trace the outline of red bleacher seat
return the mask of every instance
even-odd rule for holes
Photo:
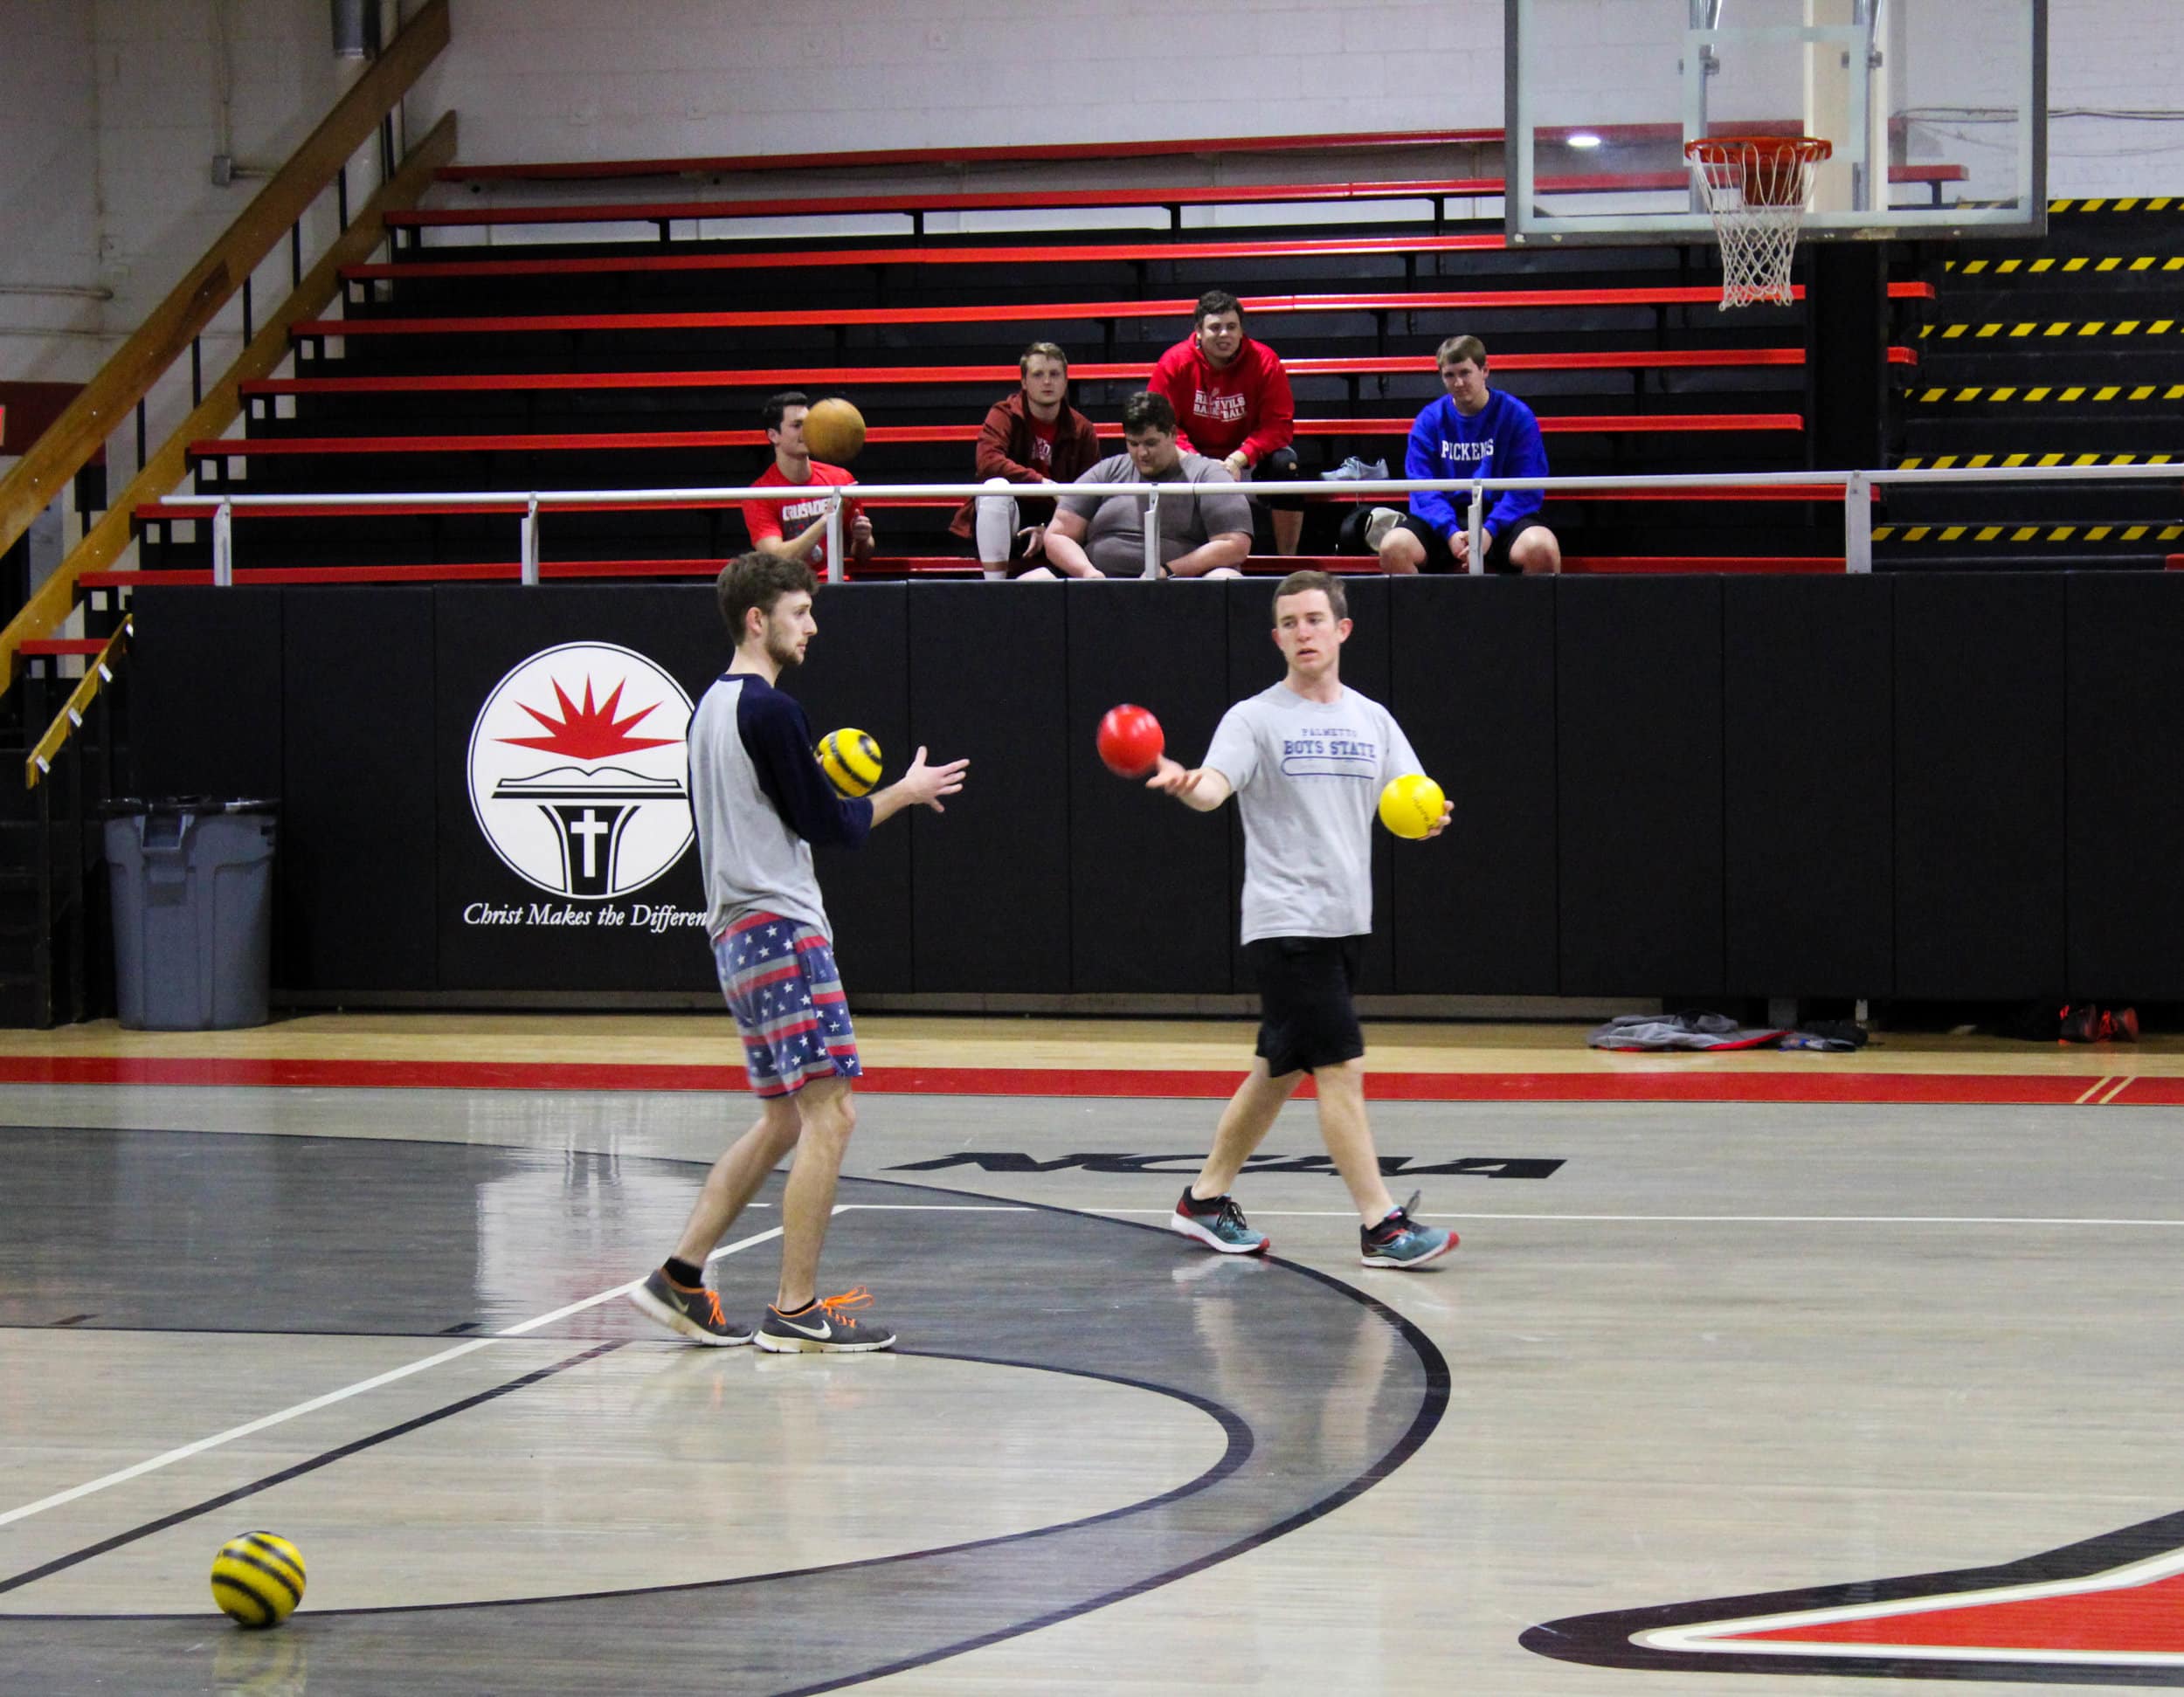
[[[1185,300],[1031,303],[1012,302],[972,306],[750,310],[726,312],[653,312],[307,320],[290,327],[295,340],[420,335],[492,335],[562,331],[743,328],[888,325],[1188,317],[1195,302]],[[1244,296],[1242,308],[1253,315],[1371,311],[1494,310],[1622,306],[1718,306],[1719,286],[1663,286],[1634,288],[1390,292]],[[1924,282],[1891,282],[1887,286],[1890,299],[1933,299],[1934,285]],[[1803,285],[1797,285],[1793,298],[1803,300]]]

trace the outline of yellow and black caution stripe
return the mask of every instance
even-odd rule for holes
[[[2110,321],[2001,321],[1975,324],[1966,322],[1920,327],[1919,337],[1942,340],[1967,339],[2083,337],[2149,335],[2166,335],[2177,329],[2178,321],[2171,317],[2151,320],[2130,319]]]
[[[2035,455],[2025,452],[2007,454],[1980,453],[1968,455],[1946,454],[1927,458],[1907,456],[1899,462],[1898,470],[2002,467],[2017,467],[2167,466],[2184,462],[2180,457],[2164,452],[2142,455],[2127,453],[2107,455],[2090,452],[2073,455],[2058,451]]]
[[[1960,524],[1876,525],[1870,533],[1874,542],[1974,542],[2123,543],[2174,543],[2184,538],[2184,524],[2150,524],[2049,525],[2029,524]]]
[[[2033,276],[2050,273],[2059,275],[2085,272],[2135,273],[2154,272],[2174,272],[2184,270],[2184,256],[2160,257],[2084,256],[2060,258],[2050,256],[2028,259],[1980,259],[1945,261],[1944,270],[1966,276]]]
[[[2061,404],[2168,401],[2184,400],[2184,383],[2163,385],[2153,384],[1948,386],[1933,386],[1919,391],[1912,397],[1918,404],[1948,403],[1952,404],[2020,402],[2028,404],[2053,402]]]
[[[2135,197],[2049,199],[2047,210],[2051,213],[2141,210],[2149,212],[2167,210],[2174,207],[2184,207],[2184,197],[2162,196],[2159,197]]]

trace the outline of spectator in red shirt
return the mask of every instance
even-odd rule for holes
[[[826,541],[826,489],[853,484],[854,477],[847,469],[811,459],[803,439],[804,421],[809,410],[807,397],[800,390],[784,390],[767,398],[761,414],[773,450],[772,462],[751,482],[754,488],[813,486],[816,493],[808,498],[786,501],[753,500],[743,502],[743,511],[754,549],[778,557],[805,560],[822,578],[829,575]],[[850,560],[860,566],[870,559],[874,543],[871,522],[854,501],[842,501],[842,531]]]
[[[1154,368],[1149,388],[1167,397],[1178,417],[1184,450],[1220,461],[1240,482],[1258,474],[1273,480],[1295,480],[1299,473],[1294,448],[1294,403],[1287,371],[1275,351],[1245,335],[1241,306],[1234,294],[1218,289],[1203,293],[1194,307],[1192,335],[1165,352]],[[1298,548],[1303,514],[1303,496],[1266,496],[1277,552],[1295,555]]]
[[[1020,390],[992,405],[983,424],[976,452],[977,474],[992,487],[1071,483],[1102,457],[1092,423],[1066,401],[1069,370],[1066,354],[1055,342],[1033,341],[1019,356]],[[950,526],[958,538],[975,538],[978,555],[991,576],[999,576],[1013,559],[1018,572],[1044,563],[1045,523],[1020,529],[1017,496],[997,493],[964,501]]]

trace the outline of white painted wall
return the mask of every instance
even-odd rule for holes
[[[469,160],[524,161],[1498,126],[1502,109],[1502,1],[1258,0],[865,0],[821,8],[736,0],[454,0],[454,43],[410,101],[411,133],[459,108]],[[332,58],[327,0],[0,0],[0,284],[112,290],[113,299],[0,293],[0,376],[84,378],[245,204],[256,183],[211,185],[221,79],[216,3],[225,9],[234,153],[247,165],[277,164],[308,131],[356,69]],[[2052,0],[2050,189],[2056,195],[2184,190],[2184,39],[2177,0]],[[1131,168],[1137,173],[1245,177],[1265,170],[1250,161],[1195,159]],[[1100,162],[1062,175],[1111,181],[1123,169]],[[207,347],[209,363],[232,354],[234,315],[226,338]],[[1926,13],[1946,10],[1946,0],[1909,0]]]
[[[90,376],[209,247],[318,122],[363,66],[334,59],[328,0],[0,0],[0,285],[38,284],[77,292],[50,296],[0,293],[0,377],[83,381]],[[204,338],[207,376],[224,369],[241,347],[240,307],[231,304]],[[186,369],[156,391],[148,423],[156,441],[186,413],[189,403]],[[286,293],[289,272],[285,246],[261,266],[255,282],[261,312]],[[307,232],[307,264],[335,227],[330,197]],[[211,159],[222,149],[234,156],[243,173],[224,188],[212,183]],[[377,179],[367,152],[352,173],[360,198]]]
[[[856,0],[856,3],[794,7],[758,0],[654,0],[615,6],[588,0],[454,0],[454,44],[419,94],[422,107],[461,111],[466,155],[475,160],[534,161],[1420,128],[1499,122],[1501,1],[1275,0]]]
[[[785,9],[770,0],[658,0],[613,7],[585,0],[454,0],[455,43],[412,103],[428,120],[452,104],[461,111],[466,158],[519,162],[1499,126],[1503,107],[1502,0],[1386,4],[1386,0],[1202,0],[1188,9],[1154,0],[869,0],[843,7]],[[2050,192],[2184,191],[2184,19],[2177,0],[2051,0]],[[1996,0],[1903,0],[1929,63],[1973,87],[1984,37],[1973,15]],[[1619,17],[1656,0],[1598,0],[1600,39]],[[2121,110],[2168,113],[2166,121],[2101,116]]]
[[[2052,195],[2084,196],[2184,192],[2184,8],[2174,0],[2050,0],[2049,185]]]
[[[26,291],[92,291],[99,286],[97,258],[100,217],[97,179],[98,109],[90,10],[68,0],[0,0],[0,379],[79,382],[94,371],[102,356],[94,334],[101,328],[100,303],[82,294]]]

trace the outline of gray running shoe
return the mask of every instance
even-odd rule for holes
[[[867,1306],[873,1300],[868,1292],[861,1287],[816,1300],[805,1308],[785,1314],[770,1305],[752,1339],[759,1349],[773,1353],[863,1353],[888,1349],[896,1342],[895,1331],[872,1317],[854,1318],[848,1311]]]
[[[1360,1228],[1361,1265],[1371,1267],[1412,1270],[1444,1255],[1458,1246],[1457,1234],[1446,1229],[1420,1224],[1411,1218],[1410,1211],[1417,1204],[1420,1193],[1413,1192],[1407,1201],[1375,1226]]]
[[[1382,542],[1405,516],[1399,509],[1376,506],[1372,511],[1365,528],[1365,539],[1368,548],[1377,552]]]
[[[1320,473],[1322,480],[1385,480],[1390,475],[1385,459],[1368,462],[1355,455],[1348,458],[1338,466]]]
[[[694,1289],[674,1283],[663,1269],[655,1269],[629,1296],[630,1303],[658,1323],[699,1343],[713,1347],[739,1346],[752,1342],[752,1328],[736,1326],[726,1320],[716,1293],[709,1287]]]
[[[1239,1206],[1228,1196],[1203,1200],[1194,1197],[1187,1185],[1169,1222],[1171,1228],[1222,1254],[1261,1254],[1270,1250],[1270,1238],[1249,1227]]]

